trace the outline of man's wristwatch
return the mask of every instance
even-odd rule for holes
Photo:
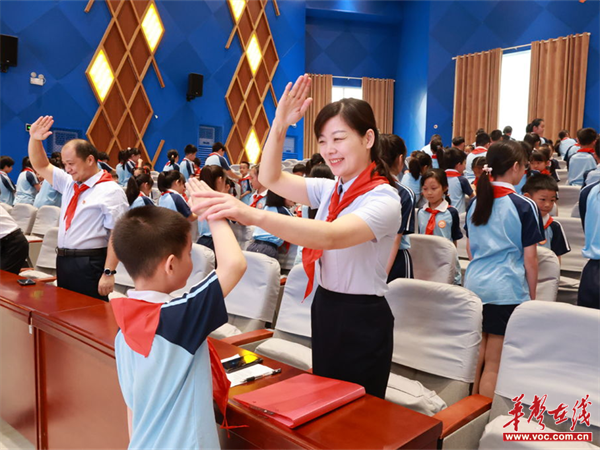
[[[112,276],[116,274],[117,272],[116,270],[112,270],[108,268],[105,268],[103,272],[103,275],[110,276]]]

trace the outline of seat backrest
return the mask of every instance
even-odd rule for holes
[[[30,234],[34,223],[37,210],[33,205],[26,204],[20,203],[16,203],[10,213],[13,218],[17,223],[21,230],[25,234]]]
[[[456,272],[457,250],[453,243],[447,239],[439,236],[416,234],[410,235],[411,247],[409,251],[412,258],[414,274],[415,279],[453,284]]]
[[[44,236],[39,255],[36,264],[35,269],[43,272],[54,271],[56,270],[56,249],[58,241],[58,232],[59,228],[56,226],[47,230]]]
[[[468,259],[467,246],[467,241],[466,237],[457,241],[457,250],[459,258],[464,259]],[[460,227],[461,231],[463,231],[466,217],[466,211],[465,213],[461,213],[459,214],[460,222]]]
[[[564,230],[571,248],[571,251],[561,256],[561,269],[566,271],[577,272],[581,272],[587,260],[583,257],[581,252],[585,244],[585,238],[584,233],[580,219],[566,216],[560,216],[558,219]]]
[[[537,249],[538,259],[538,278],[536,300],[552,301],[556,301],[560,278],[560,264],[557,256],[552,250],[538,245]]]
[[[170,294],[175,297],[178,297],[190,291],[193,286],[194,286],[204,279],[215,267],[215,256],[213,251],[207,247],[199,244],[192,244],[192,249],[191,254],[193,267],[192,272],[185,286],[181,289]]]
[[[243,251],[244,256],[247,262],[247,270],[240,281],[225,299],[226,306],[228,314],[269,322],[273,322],[280,286],[280,266],[277,260],[263,254]]]
[[[128,273],[123,263],[119,262],[116,268],[115,281],[115,291],[120,292],[126,295],[127,289],[134,289],[134,281]]]
[[[59,221],[61,209],[59,207],[50,205],[47,205],[40,207],[36,214],[35,221],[31,230],[31,234],[42,237],[46,234],[47,230],[51,228],[59,225]]]
[[[600,423],[600,389],[598,389],[598,369],[600,365],[600,340],[598,334],[600,327],[600,311],[568,304],[528,301],[516,308],[511,317],[507,327],[490,419],[506,414],[515,404],[510,400],[523,394],[523,412],[528,412],[527,405],[531,405],[534,395],[540,397],[547,395],[545,406],[548,411],[563,403],[568,405],[567,417],[571,418],[574,405],[588,394],[591,404],[587,408],[590,418],[591,429],[581,425],[574,431],[594,432],[596,437]],[[555,431],[569,431],[557,429],[550,418],[543,422]],[[561,425],[570,426],[572,422],[568,421]]]
[[[395,319],[394,330],[393,371],[409,378],[419,381],[428,388],[434,390],[449,405],[469,395],[469,386],[474,380],[479,347],[481,341],[482,313],[482,301],[472,292],[459,286],[411,279],[396,279],[389,284],[390,290],[385,294]]]
[[[561,186],[558,193],[559,199],[557,202],[558,208],[558,216],[562,218],[563,217],[570,217],[573,206],[578,202],[581,189],[580,186]]]
[[[9,213],[11,213],[13,206],[9,205],[10,204],[0,202],[0,207],[2,207]]]
[[[570,216],[574,218],[578,218],[579,220],[580,216],[579,203],[578,201],[573,207],[571,211],[571,215]]]

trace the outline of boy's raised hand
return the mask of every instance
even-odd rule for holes
[[[52,116],[40,116],[31,126],[29,132],[31,138],[35,140],[42,141],[48,138],[53,132],[49,131],[52,126],[54,121]]]

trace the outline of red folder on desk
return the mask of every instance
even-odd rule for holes
[[[297,376],[251,392],[235,396],[234,399],[240,403],[264,415],[289,427],[294,428],[365,395],[364,387],[353,383],[307,374]]]

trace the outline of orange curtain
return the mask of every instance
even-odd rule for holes
[[[539,118],[543,118],[545,123],[545,136],[550,139],[555,139],[561,129],[568,129],[573,136],[583,125],[587,68],[590,34],[586,33],[542,41],[532,42],[529,106],[529,121]]]
[[[310,96],[313,100],[304,117],[304,158],[309,158],[314,154],[319,152],[317,142],[313,129],[314,122],[318,114],[322,108],[331,102],[332,92],[332,75],[328,75],[310,74],[312,82]]]
[[[458,56],[456,62],[456,70],[454,104],[453,125],[453,136],[462,136],[470,143],[475,137],[475,132],[480,128],[484,128],[488,133],[498,127],[498,117],[500,82],[500,73],[502,57],[502,50],[498,48],[489,51],[473,54]]]
[[[374,112],[376,123],[380,133],[393,133],[394,95],[394,86],[395,80],[391,79],[378,79],[363,77],[362,84],[363,100],[367,101],[371,106]]]

